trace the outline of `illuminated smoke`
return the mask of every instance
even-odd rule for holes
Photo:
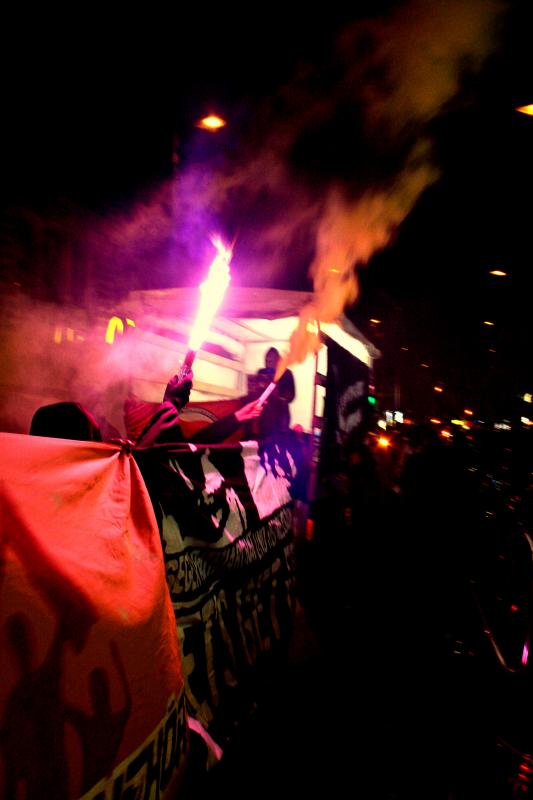
[[[499,0],[416,0],[399,6],[387,17],[360,20],[344,27],[331,51],[325,47],[320,63],[300,65],[294,78],[261,106],[237,144],[237,130],[231,131],[234,155],[208,166],[201,159],[177,171],[171,201],[176,253],[194,262],[205,245],[207,232],[217,228],[236,242],[234,259],[236,282],[246,286],[286,284],[306,265],[316,293],[311,306],[303,311],[300,328],[293,341],[290,360],[302,358],[307,348],[317,344],[308,329],[309,320],[333,321],[358,297],[357,268],[367,264],[376,252],[386,247],[425,189],[440,177],[434,160],[428,124],[451,105],[460,94],[464,76],[477,72],[497,43],[498,26],[504,7]]]
[[[110,426],[121,432],[123,427],[123,405],[128,389],[131,375],[148,375],[161,381],[153,390],[160,390],[159,396],[154,395],[154,400],[161,400],[166,382],[177,366],[175,350],[165,349],[162,354],[153,348],[143,348],[135,327],[125,326],[124,332],[115,335],[113,346],[105,342],[105,333],[109,318],[105,312],[33,301],[19,294],[0,297],[0,361],[3,375],[0,388],[0,416],[3,430],[20,433],[28,433],[33,413],[42,405],[59,402],[78,402],[90,410],[102,425],[105,438],[115,435]]]
[[[184,160],[173,177],[148,193],[129,209],[100,219],[88,215],[71,234],[93,268],[97,295],[119,296],[121,277],[126,288],[197,284],[211,258],[210,234],[218,230],[230,241],[235,239],[233,282],[242,285],[272,285],[298,274],[301,263],[308,267],[315,291],[313,303],[302,312],[301,323],[293,338],[290,360],[301,360],[317,342],[314,320],[334,320],[357,296],[357,270],[388,244],[425,189],[438,178],[438,166],[434,163],[429,124],[460,96],[464,75],[477,71],[495,46],[503,3],[492,0],[418,0],[397,7],[389,17],[355,22],[340,33],[333,51],[325,48],[320,64],[300,65],[294,79],[261,106],[250,125],[242,130],[242,143],[231,123],[220,135],[232,136],[232,149],[224,164]],[[91,377],[79,361],[48,374],[47,347],[53,347],[49,318],[43,321],[43,336],[39,336],[38,317],[33,317],[31,341],[18,336],[16,347],[2,362],[21,383],[62,388],[64,398],[84,402],[91,391]],[[109,385],[127,363],[115,347],[109,355]],[[30,353],[38,349],[41,373],[29,375]],[[27,429],[30,397],[21,429]],[[59,399],[58,389],[49,399]]]
[[[428,124],[453,101],[460,89],[463,74],[479,69],[494,45],[503,4],[482,0],[428,3],[419,0],[403,6],[388,18],[357,23],[344,31],[338,41],[337,56],[342,64],[341,77],[333,86],[326,82],[329,98],[324,93],[314,103],[309,96],[309,110],[301,119],[308,125],[311,107],[315,110],[314,125],[327,125],[326,120],[340,108],[356,109],[362,132],[354,146],[362,147],[377,164],[368,170],[362,159],[353,159],[345,137],[346,175],[339,175],[325,186],[324,197],[316,227],[315,250],[310,270],[315,290],[313,304],[302,313],[300,329],[293,338],[289,362],[301,360],[309,317],[332,322],[357,296],[357,267],[366,264],[377,251],[384,248],[425,189],[439,177],[439,171],[433,160]],[[302,128],[293,129],[293,142],[306,133]],[[305,81],[316,90],[316,84],[306,76]],[[380,170],[379,160],[389,164]],[[300,84],[299,100],[305,95]],[[283,137],[289,137],[286,125]]]
[[[308,320],[334,321],[358,297],[357,268],[367,264],[375,253],[387,245],[424,190],[439,177],[427,125],[454,101],[461,89],[463,76],[478,70],[494,47],[502,6],[498,0],[412,0],[385,17],[357,21],[341,30],[334,48],[313,65],[300,65],[294,78],[258,109],[231,156],[215,165],[200,158],[177,171],[173,184],[165,186],[111,230],[111,241],[137,252],[150,253],[151,243],[166,236],[171,239],[175,273],[170,284],[184,285],[189,264],[193,282],[209,257],[208,234],[218,229],[230,240],[235,238],[234,280],[241,285],[274,285],[307,267],[315,292],[312,307],[303,310],[300,329],[291,346],[291,358],[301,359],[316,340],[308,331]],[[230,131],[235,146],[238,131]]]
[[[316,63],[300,65],[293,79],[254,110],[254,118],[240,129],[230,121],[224,132],[211,135],[198,130],[190,144],[190,157],[184,159],[173,178],[128,212],[101,226],[101,246],[112,246],[135,272],[147,263],[160,285],[189,285],[210,258],[209,234],[219,230],[228,241],[235,240],[235,282],[241,285],[275,285],[308,268],[322,313],[330,320],[357,296],[356,270],[387,244],[426,188],[438,178],[428,125],[460,95],[464,77],[479,69],[495,45],[503,4],[497,0],[415,0],[397,7],[389,16],[356,21],[341,30],[334,47],[326,48]],[[225,138],[208,139],[220,143],[210,156],[198,154],[206,137],[230,136],[231,147],[222,159]]]

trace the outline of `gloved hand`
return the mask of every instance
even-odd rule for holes
[[[189,369],[185,376],[180,381],[177,374],[173,376],[167,385],[164,396],[164,401],[169,401],[173,403],[175,407],[179,410],[183,409],[189,400],[193,378],[193,372]]]

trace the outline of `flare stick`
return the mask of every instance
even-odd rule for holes
[[[260,407],[264,404],[272,392],[273,392],[277,385],[277,381],[274,380],[267,386],[258,399],[256,403],[257,406]]]
[[[178,374],[180,379],[184,378],[191,367],[197,352],[208,333],[209,328],[223,298],[230,281],[230,273],[229,266],[232,254],[232,249],[224,245],[219,237],[213,237],[212,242],[217,252],[210,266],[208,277],[200,285],[200,302],[198,312],[190,334],[187,353]]]

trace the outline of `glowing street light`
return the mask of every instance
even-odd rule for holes
[[[518,107],[515,110],[521,113],[531,116],[533,116],[533,104],[528,104],[530,105],[526,105]]]
[[[501,277],[505,277],[509,274],[504,271],[496,269],[497,270],[491,270],[489,274],[494,276]]]
[[[196,123],[196,126],[204,130],[207,130],[213,132],[219,130],[227,124],[225,120],[217,115],[212,114],[203,118]]]

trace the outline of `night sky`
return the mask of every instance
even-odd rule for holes
[[[316,272],[332,260],[348,275],[356,264],[362,291],[350,314],[383,351],[383,369],[410,394],[413,386],[440,381],[463,403],[488,393],[494,398],[533,389],[530,347],[530,242],[533,118],[515,112],[515,106],[533,102],[532,3],[485,0],[362,2],[298,12],[266,6],[242,12],[174,9],[107,17],[88,7],[69,17],[48,11],[39,18],[6,18],[2,27],[2,216],[10,222],[30,209],[40,218],[76,231],[76,252],[90,251],[110,282],[105,253],[113,246],[113,295],[118,299],[131,289],[196,284],[198,265],[209,256],[209,234],[216,229],[235,243],[233,280],[240,284],[311,290],[310,266]],[[228,126],[214,135],[198,129],[194,123],[208,111],[225,116]],[[31,265],[17,269],[16,281],[33,292]],[[10,280],[11,261],[4,259],[3,278]],[[509,272],[506,278],[490,277],[492,268]]]

